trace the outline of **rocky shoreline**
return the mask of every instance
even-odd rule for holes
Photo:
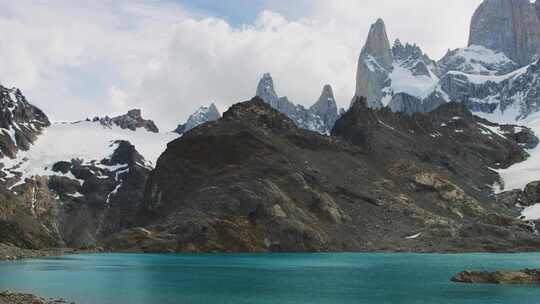
[[[540,284],[540,269],[524,269],[519,271],[497,271],[493,272],[483,271],[469,271],[471,270],[464,271],[454,276],[451,281],[459,283],[489,284]]]
[[[44,249],[40,250],[24,249],[8,244],[0,243],[0,261],[25,259],[36,258],[51,256],[57,256],[69,254],[81,253],[81,251],[76,249],[64,248]]]
[[[39,297],[30,294],[16,293],[8,291],[3,291],[5,292],[0,292],[0,304],[56,304],[69,303],[74,304],[74,302],[68,302],[62,299],[46,299]]]

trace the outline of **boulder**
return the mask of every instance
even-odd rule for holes
[[[473,283],[496,284],[540,284],[540,269],[526,269],[519,271],[497,271],[493,272],[483,271],[472,271],[468,270],[460,273],[451,278],[451,281],[461,283]]]

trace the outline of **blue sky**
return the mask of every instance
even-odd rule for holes
[[[234,25],[238,26],[244,24],[251,24],[256,18],[259,13],[264,10],[273,10],[288,18],[295,18],[302,17],[309,8],[309,1],[299,0],[294,1],[280,0],[268,1],[270,0],[196,0],[170,0],[196,12],[199,12],[200,14],[222,18]]]
[[[53,121],[73,121],[89,117],[121,114],[132,108],[141,108],[144,116],[154,120],[163,130],[169,130],[181,123],[200,106],[215,102],[222,111],[232,104],[253,97],[260,76],[268,71],[272,74],[279,95],[288,96],[293,102],[308,106],[317,100],[324,84],[332,84],[339,106],[346,107],[354,93],[357,60],[371,23],[381,16],[385,21],[390,38],[419,44],[433,59],[440,59],[448,49],[466,46],[470,18],[481,0],[192,0],[31,0],[0,1],[0,33],[4,41],[0,45],[0,85],[20,88],[30,101],[42,108]]]

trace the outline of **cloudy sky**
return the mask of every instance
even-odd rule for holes
[[[385,20],[390,38],[418,43],[434,60],[442,57],[447,49],[466,46],[470,17],[482,0],[178,0],[0,0],[0,83],[5,86],[21,88],[30,101],[40,107],[54,120],[75,120],[96,115],[119,114],[136,107],[142,108],[144,116],[154,119],[163,130],[171,129],[199,107],[213,101],[223,110],[232,104],[253,97],[258,79],[265,72],[272,72],[278,94],[287,96],[296,103],[310,105],[317,99],[324,83],[332,83],[339,104],[345,108],[354,92],[354,82],[357,58],[371,24],[379,17]]]

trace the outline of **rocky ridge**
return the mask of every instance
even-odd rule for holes
[[[497,204],[488,185],[498,180],[498,175],[488,167],[505,167],[525,158],[526,154],[515,139],[515,127],[496,125],[471,115],[463,105],[451,103],[427,114],[401,115],[387,109],[375,110],[368,108],[365,100],[356,101],[351,109],[338,120],[332,132],[335,137],[326,137],[298,128],[292,120],[272,108],[260,98],[232,106],[219,121],[199,126],[170,144],[159,160],[146,185],[142,226],[125,230],[111,237],[108,246],[117,245],[117,249],[159,252],[362,251],[384,250],[427,251],[490,251],[525,250],[540,247],[540,242],[529,225],[515,218],[516,207]]]
[[[324,86],[320,97],[317,102],[308,109],[300,105],[296,105],[290,101],[287,97],[279,97],[275,91],[274,82],[270,74],[266,72],[261,79],[257,87],[256,95],[266,102],[273,108],[284,114],[294,121],[298,127],[323,134],[329,134],[338,116],[338,109],[333,92],[332,88],[329,84]]]
[[[111,127],[109,126],[115,125],[123,129],[128,129],[134,131],[140,128],[143,128],[150,132],[157,133],[160,131],[152,120],[145,120],[142,116],[142,111],[138,109],[134,109],[127,112],[126,114],[110,118],[111,117],[106,116],[102,118],[98,117],[94,117],[91,121],[96,122],[100,122],[104,126]]]

